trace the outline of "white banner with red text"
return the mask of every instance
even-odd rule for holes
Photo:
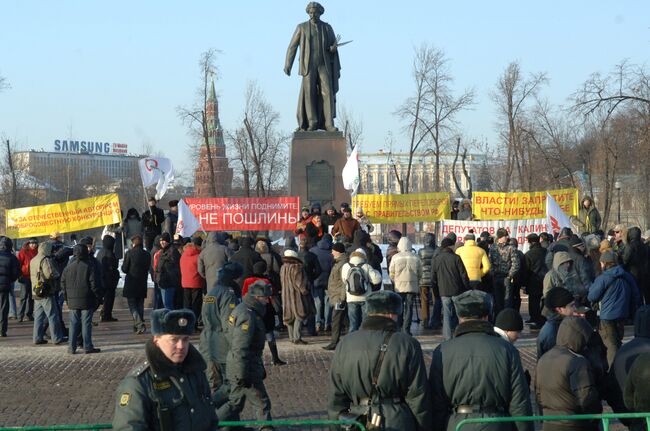
[[[457,241],[462,242],[465,235],[472,230],[477,239],[482,231],[486,231],[495,238],[497,229],[504,228],[509,232],[511,238],[516,238],[519,244],[519,249],[525,252],[528,248],[526,237],[532,233],[550,232],[546,218],[538,218],[534,219],[504,220],[469,221],[447,220],[441,221],[441,234],[443,238],[448,234],[454,232],[457,236]]]

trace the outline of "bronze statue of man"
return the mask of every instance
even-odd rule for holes
[[[329,131],[335,131],[334,122],[336,115],[336,96],[340,74],[340,65],[338,51],[337,39],[331,26],[319,19],[324,12],[323,6],[317,2],[310,2],[305,9],[311,19],[298,25],[288,47],[284,71],[289,76],[298,46],[300,46],[299,73],[303,78],[297,110],[298,130],[312,131],[322,129]]]

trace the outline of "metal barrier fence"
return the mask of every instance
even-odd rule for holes
[[[471,424],[494,424],[499,423],[549,421],[586,420],[598,420],[602,422],[603,427],[603,431],[608,431],[609,427],[610,421],[616,419],[645,419],[647,429],[650,431],[650,412],[644,413],[624,413],[618,414],[614,413],[600,414],[589,414],[562,416],[536,416],[514,417],[496,417],[474,418],[469,418],[461,420],[456,426],[455,431],[460,431],[463,426]]]
[[[359,422],[353,421],[329,420],[276,420],[274,421],[225,421],[219,423],[219,428],[240,426],[245,427],[259,427],[263,426],[284,427],[302,427],[298,429],[311,429],[314,427],[327,427],[331,425],[345,425],[353,429],[360,431],[366,431],[365,426]],[[63,431],[86,430],[108,430],[112,429],[111,424],[80,424],[76,425],[35,426],[19,427],[0,427],[0,431]]]

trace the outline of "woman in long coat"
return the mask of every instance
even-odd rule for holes
[[[292,343],[297,344],[308,344],[302,339],[301,330],[302,322],[313,314],[314,309],[313,300],[310,293],[307,278],[303,266],[303,262],[299,259],[296,251],[289,249],[284,251],[283,264],[280,269],[280,276],[282,289],[283,311],[283,322],[288,328],[289,338]]]

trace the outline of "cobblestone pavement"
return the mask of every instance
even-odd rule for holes
[[[128,313],[120,297],[115,314],[119,322],[100,324],[93,328],[94,345],[102,349],[101,353],[92,355],[78,354],[73,356],[66,353],[67,346],[34,346],[31,340],[32,322],[21,323],[10,319],[8,337],[0,340],[0,426],[13,426],[97,423],[108,423],[112,420],[115,387],[128,371],[144,359],[143,344],[150,335],[134,335]],[[286,334],[282,334],[278,342],[281,357],[289,364],[278,368],[270,365],[271,357],[265,352],[268,376],[265,382],[272,401],[274,419],[293,419],[326,418],[326,399],[327,373],[332,353],[321,349],[329,340],[325,336],[307,337],[309,344],[305,346],[294,346],[287,341]],[[535,334],[526,331],[518,344],[524,365],[534,375],[535,351]],[[432,351],[442,339],[439,333],[416,331],[428,361]],[[254,419],[252,411],[247,408],[241,419]],[[192,340],[198,344],[198,336]]]

